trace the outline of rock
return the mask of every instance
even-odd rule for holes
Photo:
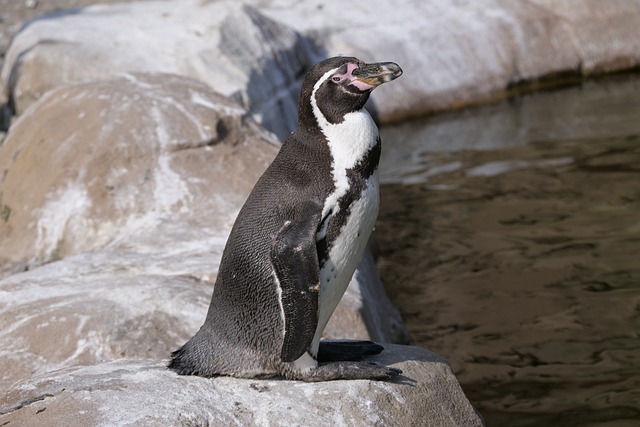
[[[15,382],[35,375],[70,366],[92,364],[128,357],[162,359],[181,345],[196,332],[204,321],[213,287],[203,272],[214,272],[222,250],[222,243],[212,238],[208,248],[202,248],[206,240],[202,239],[191,243],[161,241],[164,252],[148,247],[132,249],[114,248],[74,256],[5,278],[0,284],[0,390]]]
[[[220,32],[219,55],[246,77],[245,84],[231,94],[243,101],[243,105],[255,116],[259,122],[283,140],[297,127],[297,118],[298,102],[302,78],[308,69],[320,59],[324,59],[320,49],[288,27],[270,19],[253,7],[245,6],[239,11],[235,11],[222,21]],[[215,85],[216,89],[226,94],[226,88]],[[230,2],[235,7],[239,2]]]
[[[210,379],[195,377],[179,377],[157,361],[127,359],[98,365],[69,368],[18,383],[9,390],[0,402],[0,425],[20,426],[45,425],[85,426],[89,425],[134,426],[253,425],[358,426],[385,425],[474,426],[483,426],[482,420],[467,400],[450,368],[444,360],[425,350],[414,347],[386,345],[386,351],[370,360],[402,369],[404,374],[393,382],[357,381],[336,381],[321,383],[307,383],[274,379],[252,380],[221,377]]]
[[[121,72],[160,72],[184,75],[205,83],[224,95],[233,96],[282,138],[296,125],[298,86],[297,78],[316,61],[317,55],[314,48],[290,28],[272,21],[254,8],[232,0],[205,2],[198,0],[182,0],[177,8],[175,2],[159,1],[91,6],[84,8],[57,11],[28,23],[15,37],[7,52],[1,78],[17,114],[22,114],[26,108],[48,91],[60,85],[109,78]]]
[[[0,266],[45,262],[88,251],[125,240],[153,238],[160,227],[169,239],[184,241],[192,234],[217,233],[222,240],[253,185],[277,152],[277,141],[254,122],[238,104],[218,94],[205,85],[183,77],[164,74],[131,74],[116,79],[56,88],[48,93],[17,120],[0,148],[0,203],[5,214],[0,222],[0,235],[5,243],[0,249]]]
[[[5,274],[28,267],[32,270],[0,280],[0,345],[2,380],[4,384],[42,372],[76,364],[94,363],[126,356],[162,358],[189,338],[204,321],[213,285],[206,280],[213,278],[232,222],[256,180],[277,152],[277,144],[273,137],[253,121],[240,106],[201,83],[182,77],[164,74],[133,74],[112,80],[61,87],[50,91],[17,120],[0,149],[1,237],[0,257]]]
[[[513,84],[565,74],[586,75],[632,68],[640,65],[640,4],[634,0],[616,0],[605,4],[597,0],[577,2],[570,0],[538,0],[523,2],[496,0],[469,0],[453,2],[446,0],[413,1],[409,0],[368,2],[367,7],[346,12],[341,0],[323,0],[321,8],[314,2],[290,2],[286,0],[261,1],[261,11],[312,39],[330,56],[337,54],[355,55],[365,60],[389,60],[401,64],[405,75],[391,86],[378,89],[371,96],[381,122],[385,122],[489,100],[506,95]]]
[[[319,58],[341,54],[357,56],[366,61],[392,60],[403,67],[406,76],[391,87],[383,87],[373,93],[371,106],[382,123],[507,96],[513,85],[566,74],[587,75],[632,68],[640,65],[640,4],[634,0],[615,0],[604,5],[598,0],[583,1],[576,5],[573,0],[515,2],[492,0],[451,2],[446,0],[373,2],[353,13],[345,13],[343,1],[331,0],[319,4],[284,0],[252,0],[249,7],[230,0],[214,2],[183,0],[178,8],[170,1],[92,6],[70,12],[61,12],[33,21],[17,34],[8,52],[0,80],[19,114],[48,90],[65,83],[101,79],[120,72],[159,71],[186,75],[206,83],[221,93],[234,96],[269,129],[282,138],[295,128],[298,82],[305,70]]]
[[[148,239],[142,243],[131,243],[71,256],[0,280],[0,390],[19,380],[69,366],[92,364],[115,360],[125,357],[163,359],[189,339],[200,327],[204,321],[213,289],[213,283],[225,239],[212,235],[183,241],[171,241],[161,236],[155,241]],[[387,298],[369,254],[365,258],[324,333],[324,338],[376,339],[380,337],[397,342],[407,342],[409,338],[400,315]],[[184,229],[194,236],[197,230]]]
[[[24,22],[36,18],[41,15],[62,9],[76,8],[101,2],[100,0],[49,0],[42,2],[35,0],[16,1],[10,0],[2,0],[2,19],[0,19],[0,69],[2,60],[7,49],[13,34],[18,31]],[[110,0],[111,3],[116,2],[129,2],[137,0]]]
[[[0,251],[5,278],[0,281],[0,388],[32,375],[76,365],[97,363],[128,357],[161,359],[187,341],[204,322],[223,248],[237,213],[255,182],[278,151],[274,137],[253,121],[239,105],[198,82],[175,75],[137,73],[110,80],[59,87],[47,93],[16,121],[0,150],[0,237],[3,242]],[[378,278],[371,257],[366,257],[324,336],[331,338],[354,338],[404,342],[408,339],[399,314],[390,303]]]

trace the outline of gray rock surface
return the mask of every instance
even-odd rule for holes
[[[127,359],[98,365],[68,368],[19,383],[12,387],[0,402],[0,425],[19,426],[47,425],[82,426],[192,426],[196,425],[329,426],[456,426],[482,426],[482,420],[470,405],[446,362],[434,354],[416,347],[386,345],[386,351],[370,360],[402,369],[404,374],[392,382],[350,381],[337,381],[321,383],[306,383],[273,379],[251,380],[220,377],[209,379],[197,377],[179,377],[156,361]]]
[[[71,256],[0,280],[0,390],[19,380],[69,366],[100,363],[126,357],[162,359],[189,339],[204,322],[224,242],[223,238],[213,235],[183,241],[163,236]],[[324,332],[326,338],[372,339],[382,341],[407,342],[408,335],[397,310],[389,301],[379,280],[370,255],[367,255]],[[361,276],[374,277],[373,281],[363,281]],[[191,230],[190,235],[196,235],[198,230]]]
[[[162,72],[184,75],[205,83],[224,95],[232,96],[261,121],[282,137],[296,124],[298,85],[297,78],[317,60],[311,45],[288,27],[273,21],[254,8],[232,0],[205,2],[198,0],[151,1],[97,5],[76,9],[58,11],[29,22],[17,33],[8,50],[0,79],[17,113],[21,114],[31,104],[49,90],[62,84],[83,82],[107,78],[122,72]]]
[[[5,243],[0,249],[0,265],[49,261],[99,248],[109,243],[155,235],[160,227],[165,234],[174,233],[184,241],[189,234],[187,227],[198,228],[200,234],[215,229],[223,239],[252,186],[278,151],[277,141],[252,120],[238,104],[218,94],[205,85],[183,77],[164,74],[130,74],[116,79],[56,88],[48,93],[17,120],[0,148],[0,184],[2,209],[6,214],[0,224],[0,231]]]
[[[33,21],[17,34],[7,54],[0,81],[19,114],[48,90],[64,83],[104,78],[119,72],[160,71],[186,75],[206,83],[219,92],[236,98],[269,129],[282,138],[295,127],[298,81],[305,69],[321,56],[354,55],[368,61],[393,60],[402,66],[406,76],[392,87],[383,87],[374,92],[371,104],[382,123],[506,96],[513,85],[563,75],[590,75],[640,66],[640,3],[634,0],[599,1],[543,0],[516,2],[501,0],[468,0],[453,2],[448,0],[369,2],[366,8],[346,9],[343,1],[301,2],[286,0],[250,0],[247,7],[230,0],[217,1],[173,0],[94,6]]]
[[[19,31],[22,26],[25,22],[47,13],[61,9],[75,8],[97,3],[116,2],[130,2],[135,0],[49,0],[45,2],[30,0],[0,0],[0,10],[2,14],[0,17],[0,68],[1,68],[6,51],[14,34]]]
[[[49,92],[17,119],[0,151],[0,210],[5,213],[0,223],[0,257],[5,278],[0,281],[0,389],[30,376],[75,365],[100,363],[126,357],[162,359],[189,339],[204,321],[223,248],[238,210],[279,147],[271,134],[255,123],[237,103],[190,79],[174,75],[136,73],[109,80],[59,87]],[[324,335],[330,338],[354,338],[405,343],[408,337],[398,312],[389,301],[378,278],[370,254],[365,258]]]
[[[321,7],[315,2],[296,2],[288,0],[270,0],[262,3],[261,11],[312,39],[330,56],[337,54],[355,55],[365,59],[392,60],[402,66],[405,76],[392,87],[382,87],[373,93],[372,98],[380,120],[384,122],[485,101],[506,95],[513,84],[566,74],[587,75],[631,68],[640,65],[640,3],[634,0],[599,1],[547,0],[516,1],[494,0],[438,0],[418,1],[406,0],[369,2],[366,7],[346,11],[341,0],[323,0]]]
[[[158,239],[164,253],[152,247],[124,248],[112,248],[74,256],[36,268],[28,272],[13,275],[0,281],[0,389],[5,389],[18,380],[69,366],[93,364],[128,357],[162,359],[185,342],[203,324],[214,284],[193,275],[209,271],[213,273],[222,249],[221,244],[211,237],[210,247],[199,247],[207,242],[203,239],[191,244]]]

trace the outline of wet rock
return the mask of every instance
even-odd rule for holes
[[[204,321],[224,245],[237,213],[254,184],[279,149],[272,135],[255,123],[237,103],[214,92],[204,84],[176,75],[137,73],[110,80],[60,87],[47,93],[16,121],[0,150],[0,237],[4,243],[0,248],[4,279],[0,281],[0,388],[32,375],[76,365],[97,363],[128,357],[161,359],[180,346],[195,333]],[[325,336],[332,338],[354,338],[406,342],[406,333],[399,315],[386,296],[369,255],[361,266]]]
[[[164,368],[161,362],[145,360],[124,360],[92,366],[69,368],[22,382],[12,387],[0,402],[0,424],[8,423],[12,426],[47,425],[84,426],[88,425],[179,426],[206,425],[260,425],[355,426],[386,425],[481,426],[482,421],[465,397],[450,368],[443,359],[425,350],[414,347],[386,345],[386,351],[370,360],[402,369],[404,374],[393,382],[349,381],[336,381],[321,383],[308,383],[280,380],[252,380],[221,377],[210,379],[195,377],[180,377]]]

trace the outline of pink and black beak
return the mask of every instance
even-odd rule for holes
[[[362,90],[370,90],[384,83],[394,80],[402,75],[403,71],[398,65],[392,62],[384,62],[380,63],[363,64],[353,70],[352,75],[356,79],[350,83]]]

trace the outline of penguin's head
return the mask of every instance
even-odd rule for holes
[[[354,57],[333,57],[320,62],[313,66],[306,76],[302,85],[299,109],[299,119],[301,127],[311,125],[305,121],[313,116],[313,105],[315,104],[326,120],[332,123],[340,123],[346,114],[362,109],[367,101],[372,90],[379,85],[394,80],[402,74],[402,70],[397,64],[390,62],[368,64]]]

